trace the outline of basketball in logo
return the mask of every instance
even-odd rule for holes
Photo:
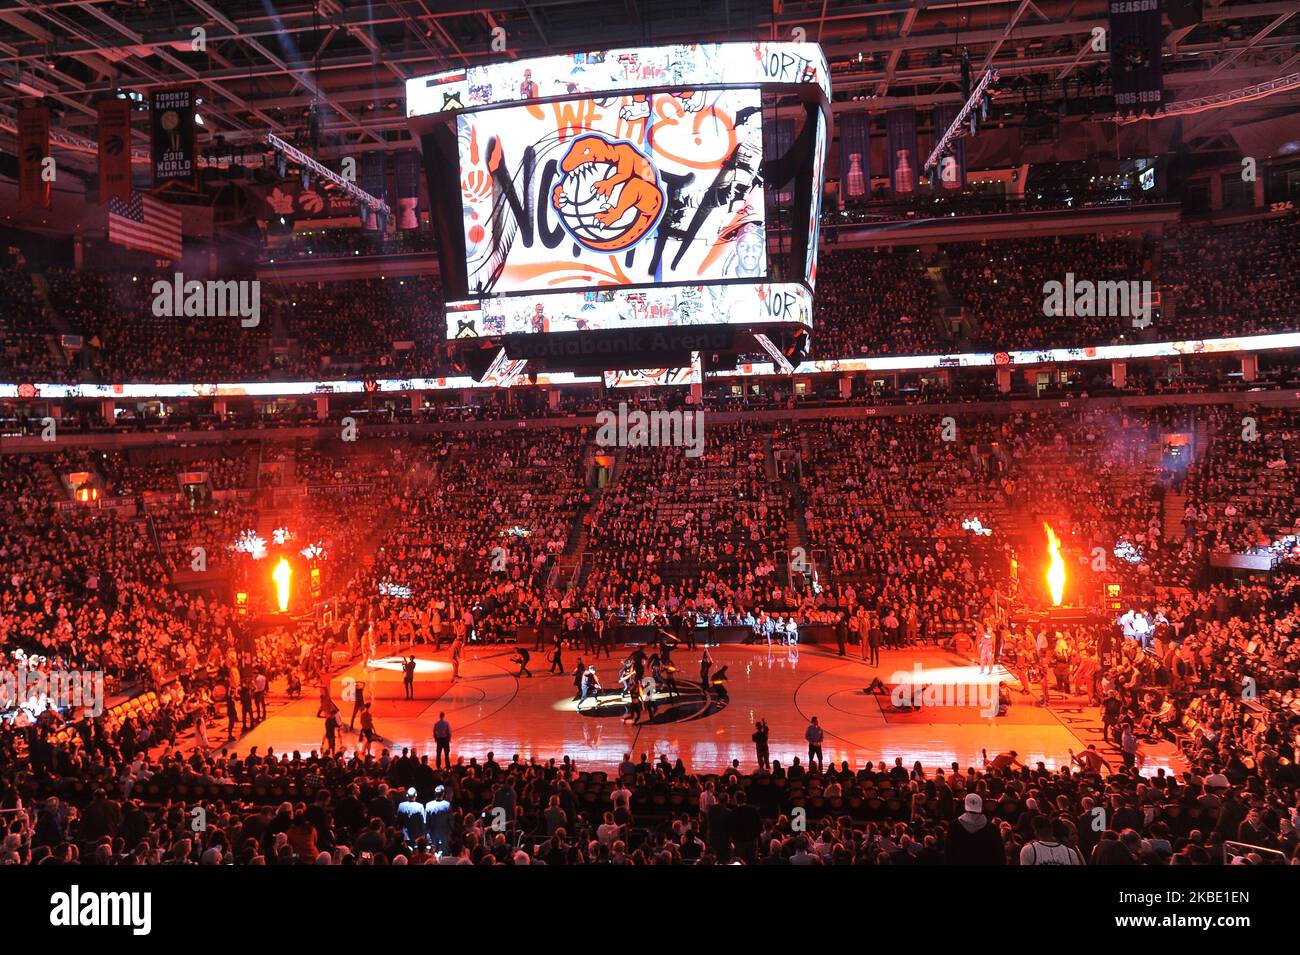
[[[120,155],[123,151],[124,145],[122,137],[116,134],[111,134],[105,142],[105,150],[108,155],[113,156]]]
[[[572,142],[558,169],[561,180],[552,192],[552,204],[566,230],[582,245],[595,251],[612,252],[628,248],[647,236],[659,221],[665,204],[666,195],[651,161],[628,141],[612,141],[595,134],[579,136]]]

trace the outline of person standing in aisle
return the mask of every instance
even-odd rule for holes
[[[819,723],[818,717],[812,716],[805,732],[805,738],[808,744],[808,758],[810,771],[815,760],[819,773],[823,768],[823,762],[822,747],[824,739],[824,732]]]

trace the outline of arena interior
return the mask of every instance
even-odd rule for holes
[[[22,0],[0,6],[0,864],[107,868],[180,866],[631,865],[1142,866],[1166,871],[1136,885],[1175,885],[1173,868],[1300,864],[1300,482],[1300,5],[1268,0],[695,0],[374,0]],[[1097,877],[1079,882],[1109,918],[1135,909]],[[1219,898],[1169,917],[1251,921]],[[1231,896],[1245,883],[1222,872],[1211,884]]]

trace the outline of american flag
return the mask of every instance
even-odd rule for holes
[[[182,220],[181,212],[175,207],[133,191],[128,202],[115,197],[108,201],[108,240],[133,249],[150,252],[172,260],[180,260],[182,252],[181,226]]]

